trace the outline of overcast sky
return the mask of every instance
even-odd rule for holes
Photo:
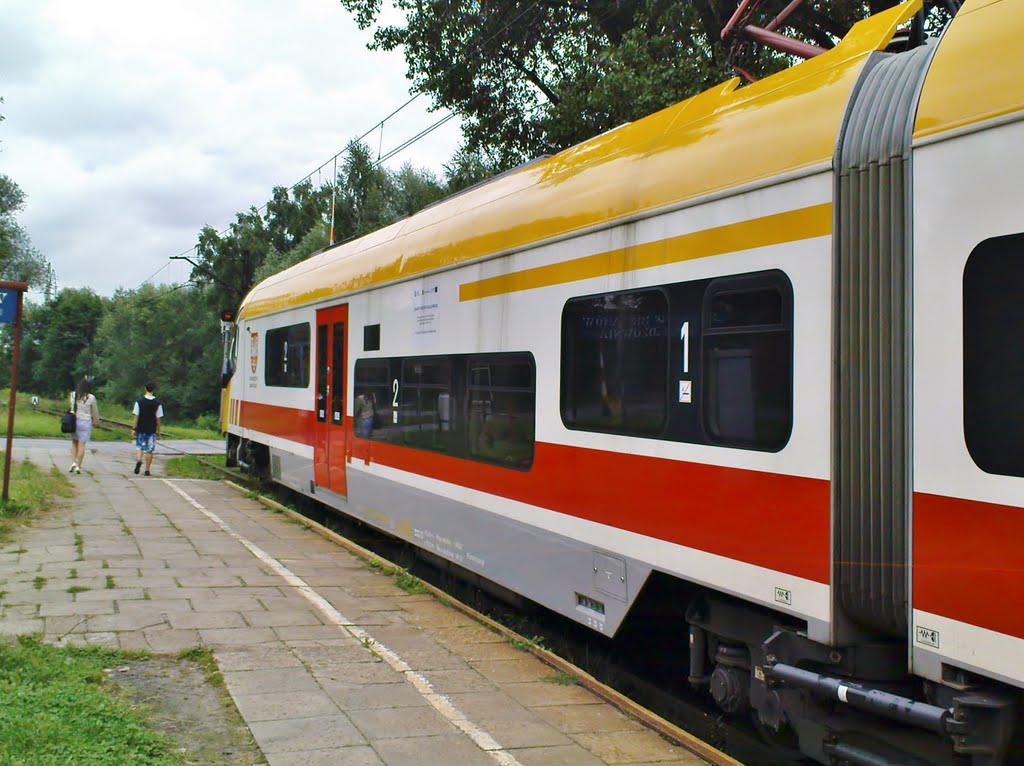
[[[158,283],[186,282],[190,266],[168,258],[191,248],[204,224],[222,231],[239,211],[266,203],[274,185],[291,186],[410,98],[402,56],[365,50],[371,33],[361,31],[337,0],[166,0],[154,3],[131,0],[0,0],[0,115],[0,172],[11,177],[27,195],[27,205],[17,218],[56,271],[59,287],[89,287],[107,296],[118,287],[134,289],[149,278]],[[387,163],[396,168],[405,161],[439,172],[458,146],[458,120],[452,120]],[[427,112],[429,98],[421,97],[365,141],[384,154],[445,115]]]

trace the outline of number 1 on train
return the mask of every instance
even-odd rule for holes
[[[682,323],[680,334],[680,337],[683,345],[682,354],[682,371],[684,375],[689,373],[689,321]]]

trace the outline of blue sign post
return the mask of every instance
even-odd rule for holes
[[[2,495],[2,502],[6,504],[9,497],[9,486],[11,455],[15,414],[18,363],[20,351],[22,305],[24,292],[29,288],[27,282],[0,281],[0,323],[14,324],[10,396],[8,410],[8,419]]]
[[[5,324],[16,323],[21,295],[21,291],[11,288],[0,288],[0,322]]]

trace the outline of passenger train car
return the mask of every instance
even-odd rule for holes
[[[788,732],[818,762],[861,764],[991,764],[1019,762],[1024,674],[1024,74],[1024,0],[968,0],[939,40],[896,53],[893,37],[921,8],[916,0],[858,23],[835,49],[742,89],[736,80],[464,192],[364,238],[333,247],[257,285],[239,309],[223,408],[229,458],[612,638],[644,599],[670,615],[691,649],[678,658],[679,672],[731,714],[752,714],[767,733]]]

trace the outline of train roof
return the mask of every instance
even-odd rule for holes
[[[736,78],[664,110],[618,128],[445,201],[359,239],[335,246],[258,284],[244,300],[238,316],[248,318],[339,297],[349,293],[513,251],[598,226],[637,217],[698,198],[830,162],[845,109],[866,56],[887,46],[896,30],[920,9],[922,0],[913,0],[857,23],[836,48],[741,89]]]
[[[945,33],[929,69],[919,102],[914,129],[914,140],[926,140],[942,134],[952,134],[971,125],[1024,112],[1024,50],[1020,39],[1024,14],[1024,0],[976,0],[965,4]]]

